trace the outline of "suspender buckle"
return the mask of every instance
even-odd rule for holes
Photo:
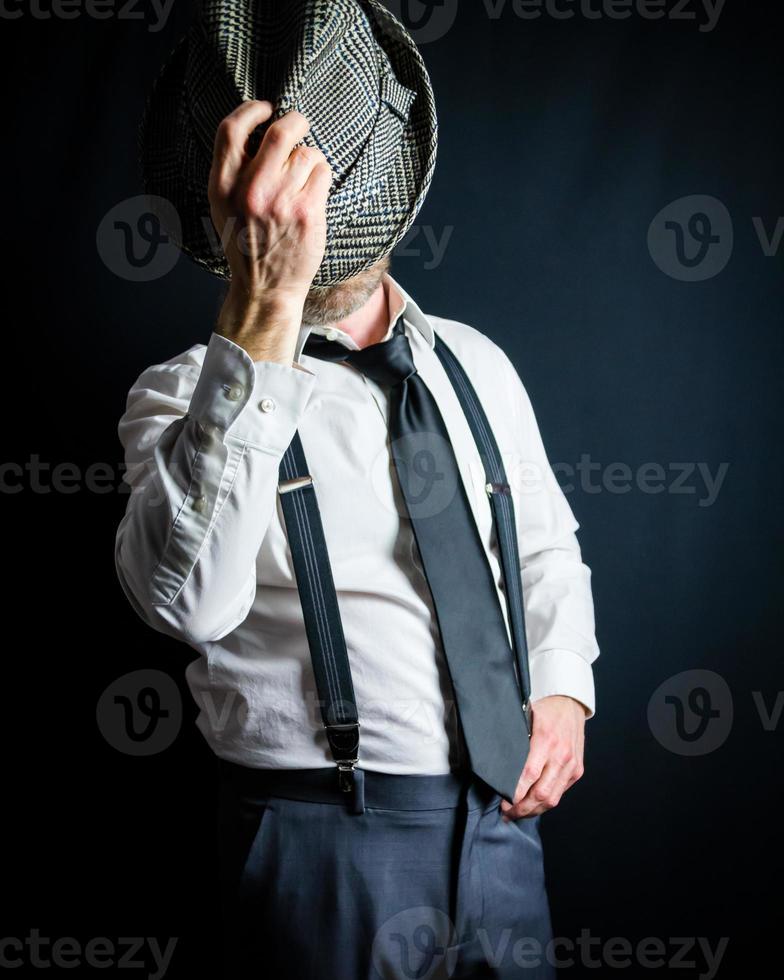
[[[279,494],[283,494],[309,486],[313,485],[313,479],[310,475],[306,475],[280,481],[278,485],[278,490]]]
[[[341,791],[349,793],[354,789],[354,771],[358,762],[359,732],[360,725],[358,721],[350,723],[324,724],[331,752],[338,768],[338,780]]]

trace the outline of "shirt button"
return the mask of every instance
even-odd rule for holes
[[[199,513],[203,513],[206,509],[207,503],[206,497],[203,495],[199,495],[193,499],[192,505],[193,509]]]
[[[244,387],[240,384],[237,383],[227,387],[225,385],[226,391],[226,397],[232,401],[237,401],[244,395]]]
[[[326,333],[326,339],[330,341],[336,340],[338,336],[337,330],[333,329],[329,329]]]
[[[273,399],[269,397],[265,397],[260,401],[259,406],[262,412],[268,413],[274,411],[276,407],[276,403]]]

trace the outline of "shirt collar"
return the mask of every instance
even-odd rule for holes
[[[382,340],[388,339],[398,318],[403,315],[406,322],[419,331],[429,346],[434,347],[435,339],[433,329],[428,319],[414,300],[398,282],[388,272],[382,277],[389,299],[390,320],[387,331]],[[312,326],[303,324],[300,329],[295,352],[295,361],[299,361],[306,342],[311,332],[324,336],[331,340],[342,343],[351,350],[358,349],[356,343],[348,333],[337,328],[326,326]]]

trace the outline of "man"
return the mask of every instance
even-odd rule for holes
[[[595,711],[591,664],[597,655],[589,573],[574,535],[578,525],[551,474],[529,400],[513,365],[493,342],[466,324],[426,315],[389,272],[389,252],[371,244],[351,276],[337,258],[341,248],[332,241],[336,175],[322,150],[308,141],[312,122],[296,109],[278,113],[272,100],[246,98],[217,124],[207,184],[210,213],[228,268],[228,290],[210,341],[145,370],[135,382],[119,427],[133,492],[117,535],[116,568],[132,606],[151,627],[188,642],[199,654],[185,672],[201,711],[197,723],[221,762],[220,829],[227,977],[268,975],[345,980],[374,977],[550,977],[550,928],[537,822],[582,775],[584,722]],[[502,558],[519,552],[530,660],[513,666],[514,624]],[[473,436],[484,413],[509,479],[495,498]],[[451,381],[439,351],[445,342],[465,371],[462,384]],[[514,501],[513,553],[499,506]],[[416,188],[405,219],[409,224],[429,181],[429,171]],[[292,469],[294,439],[307,457],[304,475]],[[466,386],[474,389],[482,408],[466,409]],[[534,721],[530,741],[518,683]],[[333,723],[344,709],[350,723]]]

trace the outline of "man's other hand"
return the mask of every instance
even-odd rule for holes
[[[516,819],[537,816],[558,805],[562,796],[583,774],[584,735],[586,710],[582,703],[568,696],[556,695],[543,698],[532,703],[533,728],[528,757],[517,786],[513,805],[503,800],[500,807],[506,819]]]

